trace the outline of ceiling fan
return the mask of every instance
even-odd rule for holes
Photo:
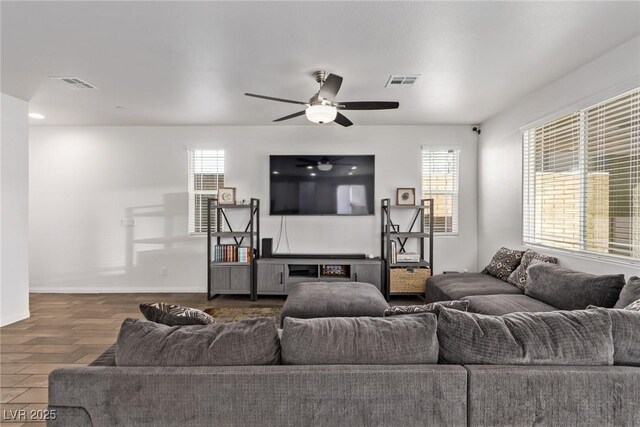
[[[321,171],[328,171],[332,170],[334,166],[343,166],[355,169],[358,167],[354,164],[350,164],[338,163],[344,157],[331,157],[334,159],[332,160],[327,156],[323,156],[320,160],[316,160],[307,158],[297,158],[296,160],[302,163],[295,166],[301,168],[311,169],[316,168]]]
[[[334,121],[342,126],[347,127],[353,124],[349,119],[339,112],[339,110],[373,110],[396,109],[400,106],[398,102],[376,101],[335,102],[335,98],[342,84],[343,78],[339,75],[327,73],[326,71],[317,71],[312,74],[316,80],[320,85],[319,91],[310,98],[308,102],[299,101],[254,94],[250,93],[244,95],[258,98],[281,102],[296,104],[305,105],[307,109],[273,120],[273,122],[278,122],[294,118],[299,116],[306,115],[307,119],[313,122],[322,124]]]

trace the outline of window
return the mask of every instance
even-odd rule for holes
[[[208,150],[197,149],[188,151],[189,221],[189,233],[206,233],[207,229],[207,199],[216,197],[218,188],[224,187],[224,151],[220,150]],[[215,227],[214,223],[211,227]]]
[[[459,168],[459,149],[433,148],[423,148],[422,153],[422,198],[434,198],[434,233],[445,234],[458,234],[458,212]]]
[[[636,260],[640,259],[640,88],[625,94],[541,125],[523,131],[523,239],[525,243]]]

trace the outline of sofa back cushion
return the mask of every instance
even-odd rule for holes
[[[255,318],[229,323],[216,323],[208,325],[178,326],[171,327],[166,325],[135,319],[126,319],[123,323],[118,336],[116,350],[116,365],[121,366],[226,366],[249,365],[270,365],[279,363],[280,350],[278,334],[273,318]]]
[[[394,316],[386,318],[376,317],[340,317],[307,319],[285,318],[282,337],[282,364],[299,365],[352,364],[436,364],[438,359],[438,345],[436,333],[436,315],[429,313],[407,316]]]
[[[614,348],[614,364],[619,365],[623,365],[640,366],[640,311],[635,311],[623,309],[612,309],[608,311],[612,320],[612,332]],[[588,309],[599,309],[595,306],[589,306]]]
[[[640,299],[640,277],[634,276],[628,279],[627,284],[623,287],[618,300],[613,308],[620,309],[627,307],[630,304],[639,299]]]
[[[444,363],[460,364],[551,365],[611,365],[613,361],[612,321],[607,311],[602,309],[567,312],[562,311],[533,313],[520,312],[499,316],[484,315],[443,308],[439,311],[437,332],[440,348],[440,360]]]
[[[525,294],[563,310],[579,310],[584,309],[591,305],[607,308],[613,307],[618,300],[621,290],[625,284],[623,275],[594,275],[567,269],[554,264],[546,263],[534,263],[527,270],[528,277],[526,286]]]

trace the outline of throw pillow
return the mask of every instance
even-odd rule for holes
[[[595,275],[571,270],[548,263],[539,263],[530,266],[527,271],[528,277],[524,294],[563,310],[579,310],[584,309],[589,305],[594,305],[605,308],[612,308],[618,300],[621,290],[625,284],[624,275]]]
[[[123,323],[117,339],[116,352],[116,365],[121,366],[226,366],[271,365],[279,363],[280,355],[279,339],[273,318],[253,318],[230,323],[215,323],[207,325],[175,326],[171,327],[166,325],[137,319],[126,319]]]
[[[285,317],[281,344],[283,364],[296,365],[360,364],[436,364],[438,356],[438,346],[436,334],[437,324],[435,315],[430,312],[411,316],[373,317],[341,317],[306,319]]]
[[[215,320],[209,315],[201,310],[185,307],[178,305],[159,302],[157,303],[141,303],[139,307],[141,312],[147,320],[157,323],[164,324],[169,326],[190,325],[203,325],[215,323]]]
[[[614,308],[624,308],[635,301],[640,299],[640,277],[634,276],[628,279],[628,281],[621,291],[620,296]]]
[[[521,312],[497,316],[477,314],[442,308],[439,313],[437,331],[440,348],[440,358],[443,363],[464,364],[546,365],[612,365],[613,359],[612,320],[606,310],[590,310],[567,312],[563,311],[531,313]]]
[[[497,251],[488,265],[482,271],[482,272],[506,281],[512,272],[517,268],[521,261],[523,253],[523,251],[513,250],[503,247]]]
[[[469,305],[469,301],[461,300],[453,300],[449,301],[435,302],[423,305],[397,306],[393,306],[385,310],[383,316],[387,317],[396,315],[413,314],[428,312],[437,314],[440,307],[445,307],[458,310],[467,311]]]
[[[627,306],[623,308],[626,310],[637,311],[640,311],[640,299],[638,299]]]
[[[550,263],[557,263],[557,258],[541,254],[529,249],[527,249],[522,256],[521,263],[508,277],[507,281],[524,291],[527,277],[527,270],[532,263],[533,260],[537,260]]]

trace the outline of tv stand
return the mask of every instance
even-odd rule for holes
[[[272,254],[271,258],[292,259],[365,259],[368,257],[364,254]]]
[[[354,254],[347,258],[346,254],[336,255],[282,255],[270,258],[263,258],[256,260],[256,279],[257,295],[287,295],[289,290],[293,285],[304,282],[361,282],[370,283],[381,289],[383,269],[381,260],[377,258],[370,259],[363,255]]]

